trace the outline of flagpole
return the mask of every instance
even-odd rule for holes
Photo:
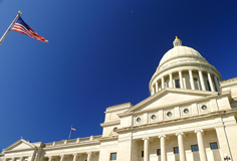
[[[4,40],[5,39],[7,35],[10,31],[20,16],[20,14],[22,14],[21,10],[20,12],[19,10],[17,15],[8,28],[4,34],[1,38],[0,41],[0,46]]]
[[[68,140],[70,140],[72,128],[73,127],[73,123],[71,126],[69,135]]]

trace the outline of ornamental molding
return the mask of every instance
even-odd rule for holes
[[[165,126],[173,124],[181,123],[193,120],[197,120],[201,119],[202,120],[206,118],[221,116],[225,115],[230,114],[236,113],[237,115],[237,109],[231,109],[227,110],[224,110],[220,111],[212,112],[205,114],[194,116],[182,118],[174,119],[170,120],[166,120],[161,122],[152,123],[138,126],[133,126],[117,129],[117,133],[121,133],[129,131],[137,130],[141,129],[154,127],[161,126]]]
[[[128,102],[126,103],[120,104],[108,107],[106,109],[105,113],[111,112],[115,111],[129,108],[133,106],[134,105],[130,102]]]

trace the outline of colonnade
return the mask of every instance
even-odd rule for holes
[[[152,95],[156,93],[161,89],[164,89],[165,87],[165,77],[169,77],[169,83],[166,85],[170,88],[176,88],[175,85],[174,83],[173,85],[173,73],[169,73],[168,75],[164,75],[164,76],[157,80],[156,81],[156,82],[152,84],[151,88],[151,93]],[[210,87],[211,91],[214,92],[215,90],[220,91],[219,86],[218,80],[217,76],[214,75],[207,71],[204,71],[207,73],[207,77]],[[200,81],[201,90],[205,91],[207,90],[205,84],[203,74],[203,70],[197,70],[199,79]],[[191,70],[188,70],[189,77],[191,89],[194,90],[195,90],[195,87],[193,73],[194,69],[189,69]],[[180,86],[180,88],[183,89],[186,87],[184,86],[186,82],[183,81],[183,77],[182,70],[181,70],[177,72],[179,80]],[[213,76],[214,80],[212,78]],[[214,83],[215,81],[215,85]]]
[[[88,152],[86,153],[87,155],[87,161],[91,161],[92,156],[92,152]],[[73,161],[76,161],[79,154],[75,153],[73,154],[65,154],[68,155],[73,155]],[[59,158],[60,156],[60,161],[64,161],[65,155],[60,155]],[[55,157],[59,157],[57,156],[48,156],[48,161],[52,161],[52,158]]]
[[[203,136],[203,130],[196,130],[195,133],[196,133],[198,145],[200,158],[201,161],[207,161],[207,156],[204,145]],[[174,134],[177,136],[179,151],[179,155],[180,161],[187,161],[185,152],[184,143],[183,139],[184,135],[182,132]],[[161,135],[157,137],[160,139],[160,149],[161,161],[167,161],[166,143],[166,140],[167,136],[165,135]],[[149,161],[149,137],[146,137],[142,139],[144,143],[144,161]]]

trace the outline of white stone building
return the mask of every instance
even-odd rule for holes
[[[198,51],[186,46],[182,46],[181,40],[176,37],[173,43],[174,47],[165,53],[149,83],[150,96],[134,106],[130,103],[126,103],[109,107],[105,110],[105,121],[101,124],[103,131],[102,136],[93,136],[86,138],[79,138],[71,140],[63,140],[58,142],[46,143],[39,142],[33,143],[21,139],[3,150],[0,156],[0,161],[109,161],[113,160],[122,161],[205,161],[220,161],[224,160],[225,155],[232,160],[237,160],[237,125],[236,121],[237,107],[237,78],[221,81],[221,76],[217,69],[206,61]]]

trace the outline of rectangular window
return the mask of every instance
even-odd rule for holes
[[[192,152],[200,151],[198,149],[198,145],[191,145]]]
[[[207,90],[210,91],[211,91],[211,89],[209,81],[207,79]]]
[[[194,78],[194,85],[196,90],[199,90],[198,79],[196,78]]]
[[[218,149],[217,143],[216,142],[214,143],[210,143],[211,149],[213,150],[214,149]]]
[[[176,80],[175,81],[175,86],[176,88],[180,88],[180,80],[178,79]]]
[[[144,157],[144,151],[141,151],[141,157]]]
[[[157,155],[161,155],[161,150],[159,149],[157,149]]]
[[[110,156],[110,160],[117,160],[117,153],[111,153]]]
[[[174,149],[174,154],[178,154],[179,152],[179,148],[177,147],[172,148]]]

